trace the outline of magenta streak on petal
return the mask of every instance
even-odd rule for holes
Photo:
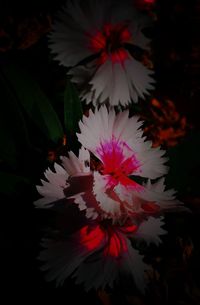
[[[130,175],[140,167],[140,163],[139,163],[130,147],[123,141],[118,140],[113,137],[111,140],[105,142],[100,144],[100,147],[95,151],[101,159],[103,166],[102,174],[107,175],[111,175],[108,182],[111,187],[120,183],[124,185],[132,185],[136,183],[127,177]]]

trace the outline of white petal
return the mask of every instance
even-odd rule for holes
[[[153,243],[157,245],[157,246],[162,242],[160,238],[160,235],[163,235],[167,233],[168,232],[161,228],[164,224],[163,217],[158,218],[154,218],[150,216],[147,220],[143,221],[140,225],[134,236],[136,238],[145,240],[148,245],[151,243]]]
[[[149,75],[153,73],[153,72],[148,69],[143,65],[139,62],[133,58],[130,60],[125,61],[125,71],[127,75],[127,81],[128,79],[130,85],[129,86],[133,88],[137,94],[137,95],[143,99],[144,99],[144,94],[149,94],[148,91],[154,88],[151,84],[155,82]]]
[[[94,179],[93,192],[101,208],[107,215],[112,216],[113,219],[120,216],[120,203],[114,200],[106,194],[107,186],[106,187],[107,183],[106,177],[101,175],[97,172],[94,172]]]
[[[131,245],[130,241],[128,239],[127,241],[128,249],[127,254],[124,254],[123,264],[122,267],[125,273],[126,271],[126,273],[130,272],[133,278],[135,283],[139,290],[143,293],[145,292],[146,285],[145,278],[145,270],[146,272],[149,268],[149,266],[143,262],[143,257],[139,252],[139,251],[134,249]]]
[[[86,149],[82,148],[81,148],[79,152],[79,157],[78,157],[71,151],[68,153],[69,157],[65,157],[65,156],[60,157],[62,161],[63,166],[68,174],[70,176],[75,175],[81,173],[85,173],[89,172],[89,168],[90,160],[89,152]]]

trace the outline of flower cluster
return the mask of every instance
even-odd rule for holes
[[[43,244],[47,249],[42,252],[40,258],[46,261],[45,267],[50,270],[49,275],[50,279],[56,278],[58,284],[63,282],[66,277],[75,272],[78,282],[84,281],[86,289],[103,287],[107,284],[111,285],[122,272],[130,272],[141,290],[144,290],[144,282],[143,271],[148,268],[144,263],[138,251],[132,248],[130,239],[144,240],[148,243],[160,244],[161,240],[159,236],[166,233],[162,228],[163,222],[162,212],[182,205],[175,199],[174,190],[165,190],[164,178],[158,178],[167,173],[166,158],[163,156],[165,152],[159,148],[152,148],[152,144],[143,137],[141,127],[142,123],[137,116],[129,117],[129,110],[116,114],[113,109],[108,111],[105,105],[94,112],[90,111],[88,117],[84,116],[83,120],[79,123],[80,131],[78,138],[82,146],[77,157],[73,152],[69,152],[68,157],[61,157],[62,166],[55,164],[55,172],[48,169],[45,173],[46,181],[42,179],[42,186],[37,186],[38,192],[44,197],[34,202],[38,208],[49,208],[54,207],[61,202],[65,206],[74,203],[80,211],[85,213],[86,223],[81,229],[68,239],[57,242],[45,240]],[[138,183],[138,177],[143,178],[143,183]],[[64,260],[62,264],[57,265],[60,260]],[[103,267],[104,273],[99,272]],[[95,280],[91,281],[92,276]],[[95,256],[95,264],[93,260]]]
[[[175,190],[165,190],[165,177],[167,170],[165,152],[159,147],[152,147],[152,143],[143,136],[142,122],[137,115],[131,116],[128,110],[118,112],[113,106],[118,105],[128,105],[131,101],[137,102],[139,97],[143,98],[152,87],[151,71],[134,57],[136,47],[140,49],[147,49],[149,41],[141,31],[148,25],[149,20],[133,8],[133,1],[125,0],[123,4],[119,1],[109,0],[102,2],[95,0],[79,1],[69,1],[54,26],[50,38],[52,51],[57,53],[57,58],[64,66],[68,67],[68,74],[72,75],[72,81],[79,83],[81,97],[88,103],[92,102],[94,106],[99,106],[89,112],[79,123],[78,141],[81,146],[78,156],[71,151],[65,156],[61,156],[59,164],[55,163],[54,170],[49,169],[44,173],[45,179],[36,189],[43,196],[34,203],[37,208],[55,208],[60,206],[65,210],[72,205],[84,216],[84,220],[72,234],[62,233],[54,239],[44,239],[42,244],[45,249],[40,253],[40,259],[45,261],[43,269],[47,271],[47,280],[55,279],[58,285],[63,283],[70,275],[76,278],[76,283],[84,283],[86,289],[112,287],[124,274],[135,281],[136,286],[143,292],[145,288],[145,278],[144,273],[148,268],[143,259],[143,255],[133,246],[134,242],[145,241],[148,246],[151,242],[157,245],[161,242],[160,236],[167,233],[162,227],[164,223],[163,212],[183,208],[182,203],[175,199]]]

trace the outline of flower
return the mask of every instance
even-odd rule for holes
[[[81,93],[81,97],[86,103],[101,104],[108,101],[111,106],[120,105],[128,105],[132,100],[137,103],[139,97],[143,99],[145,94],[149,94],[149,90],[154,88],[151,84],[155,82],[151,77],[152,71],[150,70],[137,60],[133,46],[144,50],[148,49],[149,40],[141,31],[149,25],[149,18],[136,11],[131,1],[127,0],[122,2],[110,0],[101,2],[94,0],[86,0],[84,3],[78,0],[68,2],[62,12],[58,15],[58,19],[53,26],[53,30],[50,36],[50,47],[53,53],[57,54],[56,58],[63,65],[69,68],[68,74],[72,76],[72,81],[80,85]]]
[[[156,1],[157,0],[134,0],[134,2],[136,6],[138,9],[149,10],[153,9],[154,5],[155,7]]]
[[[84,116],[82,122],[79,122],[80,132],[77,136],[80,143],[100,160],[102,165],[102,173],[107,176],[109,185],[114,185],[119,183],[127,185],[128,181],[132,185],[130,178],[127,182],[126,176],[134,175],[154,179],[163,176],[167,171],[167,167],[163,164],[168,160],[162,156],[166,153],[159,148],[152,148],[152,143],[149,141],[145,141],[141,127],[142,123],[137,116],[129,117],[129,111],[127,110],[116,115],[114,109],[109,110],[103,105],[99,110],[96,109],[94,113],[90,110],[88,117]]]
[[[98,289],[107,287],[105,286],[113,287],[114,283],[120,280],[121,276],[128,276],[133,279],[137,287],[144,293],[146,283],[145,282],[144,272],[149,268],[143,261],[143,257],[138,250],[134,249],[131,244],[131,239],[141,240],[145,240],[148,244],[152,242],[158,245],[161,241],[159,237],[167,232],[161,228],[163,224],[162,218],[155,218],[151,217],[148,221],[141,221],[141,225],[137,225],[130,219],[123,224],[117,224],[113,225],[111,222],[107,221],[100,222],[96,221],[89,221],[73,234],[67,237],[54,239],[44,239],[41,245],[45,248],[40,254],[39,259],[45,262],[41,270],[47,271],[46,278],[48,281],[55,280],[57,285],[62,285],[69,276],[75,277],[77,284],[83,283],[87,291],[93,288]]]
[[[138,120],[137,116],[129,117],[129,111],[120,112],[117,116],[112,108],[109,112],[106,107],[102,106],[99,110],[96,109],[94,113],[91,110],[88,117],[83,116],[83,121],[79,123],[80,133],[77,135],[80,142],[97,159],[98,165],[97,170],[93,170],[93,177],[90,183],[82,194],[75,194],[75,203],[85,202],[86,216],[94,219],[100,215],[103,218],[111,218],[115,221],[128,216],[137,216],[144,213],[157,213],[158,211],[169,210],[177,208],[182,208],[182,204],[175,199],[175,190],[165,190],[165,185],[163,177],[155,182],[150,181],[156,179],[166,174],[167,170],[165,163],[167,159],[163,156],[165,152],[157,148],[152,148],[150,142],[143,138],[143,133],[141,129],[142,122]],[[138,183],[138,176],[148,179],[147,183]]]
[[[151,142],[145,140],[141,129],[140,129],[142,122],[135,116],[129,118],[129,112],[125,111],[118,114],[113,110],[108,111],[104,105],[98,110],[96,109],[94,113],[91,110],[88,117],[83,116],[83,122],[80,122],[80,132],[77,137],[83,146],[80,150],[78,158],[70,151],[69,158],[61,157],[63,167],[57,164],[55,166],[55,173],[48,169],[45,174],[47,181],[42,180],[43,185],[37,187],[40,194],[45,197],[35,202],[36,206],[42,208],[48,208],[56,205],[57,201],[65,202],[65,204],[72,202],[77,205],[80,211],[85,211],[86,218],[103,220],[104,219],[112,219],[113,223],[123,221],[128,217],[133,217],[138,218],[144,215],[152,215],[177,208],[179,209],[183,208],[181,203],[175,199],[175,190],[165,190],[165,185],[164,178],[158,178],[164,175],[167,171],[165,164],[166,160],[163,156],[165,152],[157,148],[151,148]],[[139,183],[138,177],[148,180]],[[159,179],[155,183],[154,179]]]

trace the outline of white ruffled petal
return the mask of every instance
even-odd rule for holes
[[[120,216],[120,204],[118,201],[114,200],[106,194],[107,189],[108,189],[107,185],[107,181],[106,177],[101,175],[97,172],[94,172],[94,179],[93,192],[95,196],[97,201],[103,212],[114,219]]]
[[[128,250],[126,254],[124,254],[124,258],[122,267],[125,273],[126,272],[127,273],[129,269],[129,271],[131,274],[133,278],[135,283],[139,290],[143,293],[145,293],[146,284],[147,284],[145,280],[145,272],[148,271],[149,267],[148,265],[143,262],[143,257],[139,252],[139,251],[134,249],[131,245],[130,241],[128,239],[127,242]]]
[[[41,186],[36,186],[38,193],[44,197],[38,200],[34,203],[36,207],[41,208],[45,208],[52,207],[56,201],[60,200],[64,198],[69,198],[73,196],[77,195],[82,192],[84,187],[87,189],[87,186],[91,179],[90,168],[90,157],[89,153],[86,149],[82,147],[79,152],[79,157],[76,157],[73,152],[69,152],[69,157],[61,157],[62,163],[64,168],[59,165],[60,164],[55,163],[55,173],[49,169],[46,170],[44,174],[47,181],[41,180],[42,184]],[[80,210],[82,207],[80,202],[80,204]]]
[[[125,106],[131,103],[132,99],[136,104],[138,101],[138,97],[144,99],[144,95],[148,95],[150,90],[154,89],[153,83],[155,82],[150,76],[153,72],[136,60],[129,55],[129,58],[126,59],[123,64],[120,62],[113,63],[112,59],[109,58],[101,65],[94,71],[92,68],[90,75],[91,80],[89,81],[91,94],[90,101],[88,96],[83,95],[83,98],[87,99],[87,102],[92,102],[95,106],[98,102],[98,104],[102,104],[108,101],[111,106],[120,105]],[[76,74],[72,68],[70,74]],[[79,75],[79,82],[84,84],[84,81],[81,81]],[[77,77],[74,76],[75,81],[78,81]],[[89,77],[87,73],[87,80]]]
[[[42,184],[41,186],[36,186],[38,193],[44,197],[34,202],[34,205],[39,208],[47,208],[52,206],[51,202],[52,203],[65,197],[64,190],[68,185],[68,175],[66,171],[59,165],[55,162],[55,172],[54,172],[49,169],[44,173],[45,177],[46,177],[47,181],[41,180]]]
[[[78,157],[71,151],[68,153],[69,157],[65,157],[63,156],[59,158],[63,161],[62,162],[63,166],[70,177],[71,176],[81,173],[87,173],[91,170],[89,169],[90,161],[90,157],[89,153],[86,149],[82,147],[79,151],[79,157]]]
[[[164,217],[156,218],[150,216],[149,218],[141,223],[134,236],[136,238],[140,239],[145,240],[148,245],[151,243],[153,243],[157,245],[157,246],[162,242],[160,238],[161,235],[167,234],[167,231],[161,228],[164,224],[164,220],[163,222]]]

